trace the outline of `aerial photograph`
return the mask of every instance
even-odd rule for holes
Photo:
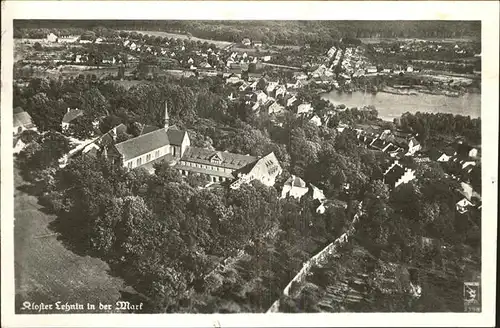
[[[13,107],[13,119],[15,310],[17,314],[92,313],[318,313],[361,312],[481,312],[481,21],[159,20],[14,20]]]

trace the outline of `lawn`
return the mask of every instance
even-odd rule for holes
[[[82,304],[93,303],[99,306],[99,302],[114,305],[116,301],[134,293],[133,289],[125,285],[122,279],[109,275],[109,266],[101,260],[87,256],[78,255],[67,249],[50,228],[50,223],[56,219],[55,215],[44,213],[42,206],[38,204],[37,198],[26,192],[27,183],[20,177],[18,168],[14,168],[15,198],[15,232],[14,236],[15,250],[15,278],[16,300],[16,313],[27,313],[20,310],[20,304],[26,301],[49,304],[57,301]]]

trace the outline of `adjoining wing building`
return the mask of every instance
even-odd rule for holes
[[[174,126],[170,126],[167,106],[165,106],[164,128],[160,128],[149,126],[144,127],[139,136],[120,142],[116,142],[119,130],[123,130],[124,126],[120,125],[104,135],[94,143],[88,146],[84,151],[95,156],[100,155],[106,157],[114,163],[130,169],[141,167],[153,173],[153,165],[158,162],[166,162],[185,176],[192,174],[199,174],[206,175],[212,183],[230,182],[230,187],[236,189],[243,183],[247,183],[253,180],[259,180],[264,184],[270,186],[274,185],[276,177],[283,171],[273,152],[261,157],[231,153],[226,151],[217,151],[191,146],[189,135],[186,131],[181,130]]]

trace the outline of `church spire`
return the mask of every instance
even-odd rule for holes
[[[168,105],[167,100],[165,100],[165,105],[164,122],[164,126],[165,130],[168,130],[169,126],[169,122]]]

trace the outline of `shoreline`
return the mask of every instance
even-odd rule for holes
[[[397,89],[392,90],[390,89],[382,89],[375,92],[370,92],[358,89],[347,91],[333,88],[328,91],[323,90],[325,89],[320,89],[316,92],[322,96],[323,96],[331,93],[335,91],[341,94],[351,94],[355,92],[359,92],[367,94],[377,95],[377,93],[384,93],[397,95],[402,96],[412,96],[427,95],[442,96],[452,98],[457,98],[465,96],[470,94],[481,95],[481,92],[470,91],[460,92],[452,92],[444,90],[440,90],[434,91],[418,89],[404,89],[407,90],[412,90],[405,92],[397,91]]]

